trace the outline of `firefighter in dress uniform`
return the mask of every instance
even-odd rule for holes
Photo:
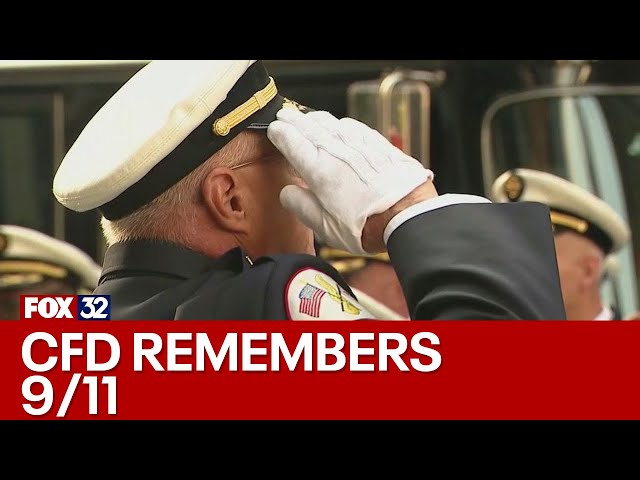
[[[314,238],[329,246],[356,255],[387,253],[402,286],[411,320],[502,319],[564,319],[564,314],[548,211],[544,205],[497,205],[482,197],[467,195],[440,195],[434,186],[434,173],[389,143],[380,133],[352,119],[339,119],[324,111],[313,111],[285,98],[261,61],[247,60],[151,61],[113,96],[87,125],[62,162],[54,182],[54,195],[64,206],[78,212],[99,210],[108,247],[97,294],[112,295],[112,318],[127,320],[372,320],[377,316],[366,309],[338,271],[316,254]]]
[[[614,305],[606,305],[601,296],[601,285],[608,275],[615,274],[616,254],[629,243],[631,235],[629,226],[614,209],[593,194],[571,182],[550,173],[528,169],[517,169],[503,174],[494,183],[491,196],[494,201],[510,203],[527,202],[540,202],[550,207],[550,218],[553,226],[561,284],[567,316],[569,320],[595,320],[599,321],[622,320]]]
[[[74,295],[91,293],[97,286],[102,268],[90,258],[86,253],[74,246],[34,230],[18,226],[0,225],[0,320],[16,320],[20,318],[20,295]]]

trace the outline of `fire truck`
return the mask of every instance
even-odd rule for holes
[[[486,194],[495,177],[514,167],[533,168],[558,174],[593,192],[612,206],[631,226],[634,242],[619,255],[617,273],[603,287],[603,294],[625,316],[640,310],[640,191],[635,184],[640,178],[640,60],[599,60],[265,60],[266,65],[284,95],[310,107],[358,119],[381,131],[389,140],[436,172],[440,192]],[[65,154],[92,116],[125,82],[149,61],[143,60],[109,61],[102,60],[40,61],[0,61],[0,223],[31,227],[80,247],[100,262],[105,250],[96,213],[77,214],[63,209],[50,192],[54,175]]]

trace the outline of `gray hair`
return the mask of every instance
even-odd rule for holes
[[[127,217],[116,221],[110,221],[104,218],[101,223],[103,232],[107,245],[134,240],[166,241],[183,245],[189,243],[191,230],[185,227],[194,220],[193,214],[195,205],[201,200],[201,187],[208,174],[215,168],[223,167],[230,168],[256,156],[264,144],[266,137],[260,138],[257,133],[243,132],[224,148],[210,158],[178,183],[148,204]]]

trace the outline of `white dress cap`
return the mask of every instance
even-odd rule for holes
[[[81,288],[92,290],[96,288],[101,274],[101,267],[90,258],[85,252],[70,244],[53,238],[38,231],[18,226],[0,225],[0,275],[25,274],[37,274],[43,277],[59,279],[74,284]]]
[[[549,173],[530,169],[514,169],[503,174],[494,182],[490,196],[492,201],[497,203],[520,202],[535,202],[545,204],[550,208],[552,224],[557,228],[568,229],[589,238],[602,248],[605,254],[615,254],[630,241],[631,235],[629,226],[614,209],[601,199],[586,190],[567,180]]]
[[[278,94],[277,87],[260,60],[189,60],[183,61],[155,60],[144,67],[113,96],[87,125],[64,159],[54,180],[53,193],[62,205],[77,212],[99,209],[106,218],[113,220],[125,217],[151,201],[181,180],[246,129],[266,129],[287,100]]]

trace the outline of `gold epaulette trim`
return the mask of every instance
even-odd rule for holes
[[[249,117],[262,109],[274,99],[278,93],[277,87],[273,78],[270,77],[270,82],[265,88],[254,95],[247,101],[228,114],[216,120],[213,124],[212,129],[214,134],[221,137],[227,136],[231,130],[249,118]]]

